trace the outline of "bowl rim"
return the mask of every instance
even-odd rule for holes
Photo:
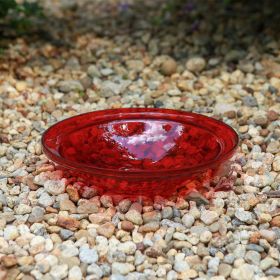
[[[127,176],[144,175],[149,177],[162,176],[177,175],[183,173],[196,173],[220,164],[230,158],[238,147],[239,141],[239,137],[236,131],[229,125],[219,120],[200,114],[181,110],[158,108],[149,108],[139,107],[137,108],[127,108],[109,109],[93,111],[73,116],[62,120],[54,124],[44,131],[41,140],[42,149],[45,154],[50,160],[63,167],[68,169],[95,174],[104,174],[108,173],[112,176],[120,177],[125,175]],[[87,115],[102,114],[107,118],[111,116],[116,116],[119,118],[124,115],[129,117],[130,114],[132,116],[140,113],[157,114],[163,118],[168,115],[180,115],[192,117],[193,119],[198,118],[212,121],[212,122],[222,126],[232,132],[234,137],[233,141],[233,145],[230,150],[225,153],[220,153],[214,158],[204,163],[188,167],[170,168],[158,169],[154,170],[148,169],[128,169],[124,170],[111,168],[100,167],[96,167],[67,159],[54,152],[47,146],[46,142],[47,134],[58,125],[64,122],[69,122],[73,119]],[[213,134],[213,131],[209,130],[206,126],[195,125],[204,129]],[[106,121],[110,122],[110,119]]]

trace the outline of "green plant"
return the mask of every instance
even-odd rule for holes
[[[32,19],[36,17],[42,16],[43,14],[42,10],[38,3],[34,2],[23,1],[22,3],[18,3],[14,0],[0,0],[0,25],[6,29],[3,31],[11,29],[17,33],[23,33],[27,31],[31,27],[32,23]]]

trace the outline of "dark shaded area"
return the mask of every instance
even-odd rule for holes
[[[45,32],[40,34],[39,38],[54,39],[54,44],[59,44],[59,40],[65,42],[70,46],[76,36],[91,32],[103,37],[129,36],[141,46],[141,32],[152,30],[152,39],[160,39],[175,36],[182,36],[182,45],[172,46],[179,50],[175,52],[178,59],[187,56],[186,44],[205,45],[202,55],[209,56],[215,55],[215,50],[220,43],[225,53],[233,49],[246,50],[253,45],[259,47],[261,51],[273,52],[272,48],[266,44],[273,39],[278,40],[280,16],[280,1],[274,1],[203,1],[199,1],[145,1],[134,1],[133,5],[114,4],[107,1],[98,4],[88,1],[80,6],[74,6],[66,12],[63,19],[48,18],[49,23],[46,27],[51,27],[51,31],[44,28]],[[172,53],[173,49],[161,48],[160,53],[165,54]],[[171,8],[167,5],[171,2],[177,2]],[[194,37],[190,42],[190,35]]]
[[[148,30],[153,30],[152,34],[153,39],[160,39],[170,36],[182,36],[182,45],[177,45],[176,55],[178,59],[188,55],[185,46],[187,44],[205,45],[202,55],[207,56],[213,56],[217,45],[221,44],[225,51],[236,49],[246,50],[253,45],[266,51],[270,51],[266,45],[273,37],[278,41],[280,16],[280,2],[269,0],[256,1],[252,0],[246,1],[205,1],[201,0],[195,1],[175,0],[153,1],[136,1],[131,4],[119,4],[109,1],[103,1],[99,3],[92,1],[85,1],[62,8],[62,17],[58,18],[48,12],[48,8],[45,9],[46,19],[37,19],[32,28],[25,34],[32,40],[40,40],[47,41],[57,46],[63,46],[70,47],[76,37],[89,32],[103,37],[130,36],[132,40],[141,41],[141,32]],[[16,37],[16,34],[7,29],[1,32],[4,37]],[[163,54],[173,53],[172,51],[164,48],[159,51]],[[189,42],[191,34],[194,40]],[[198,30],[200,35],[195,36]]]

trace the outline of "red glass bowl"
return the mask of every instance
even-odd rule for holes
[[[153,197],[157,195],[167,197],[179,192],[193,189],[200,190],[209,187],[214,178],[222,175],[221,170],[225,171],[226,162],[233,156],[238,144],[238,136],[232,128],[220,121],[198,114],[175,110],[146,108],[124,108],[91,112],[66,119],[52,126],[43,134],[42,141],[43,150],[49,159],[72,176],[97,190],[100,194],[119,195],[127,197]]]

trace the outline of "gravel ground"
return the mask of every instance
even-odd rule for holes
[[[279,144],[280,126],[280,59],[279,44],[269,9],[255,10],[251,7],[214,5],[213,1],[196,1],[175,14],[176,20],[167,15],[161,26],[157,24],[159,16],[158,1],[129,1],[125,4],[121,1],[44,1],[49,14],[43,23],[46,31],[38,32],[40,39],[32,37],[13,40],[2,57],[0,68],[0,279],[68,279],[75,280],[116,279],[201,279],[221,280],[280,279],[280,149]],[[158,198],[151,205],[123,200],[116,206],[108,196],[95,196],[91,189],[74,181],[70,182],[48,162],[41,150],[40,140],[42,132],[57,121],[81,113],[99,109],[139,106],[173,108],[197,112],[223,120],[237,130],[241,139],[238,161],[241,171],[232,191],[215,193],[210,201],[198,196],[169,202]]]

